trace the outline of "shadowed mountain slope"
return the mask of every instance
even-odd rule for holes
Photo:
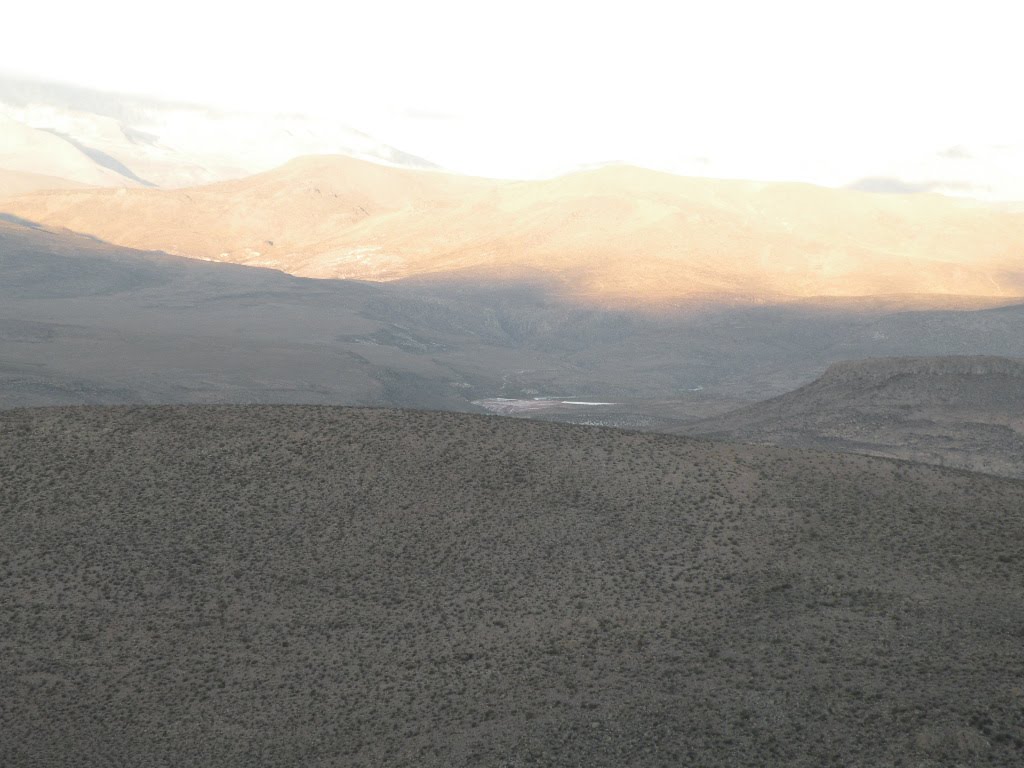
[[[514,281],[427,278],[380,283],[304,279],[273,271],[132,250],[0,214],[0,407],[57,404],[236,402],[348,404],[479,410],[481,402],[506,397],[529,405],[528,415],[663,430],[791,390],[814,379],[833,361],[882,355],[983,353],[1024,357],[1024,305],[996,309],[894,312],[888,301],[814,302],[758,306],[728,303],[660,310],[591,307],[559,297],[557,286],[538,274]]]
[[[422,275],[455,275],[518,278],[538,272],[557,285],[560,295],[594,302],[663,304],[693,299],[776,300],[788,297],[918,295],[938,305],[956,296],[1012,298],[1024,296],[1024,214],[931,195],[880,195],[802,185],[687,178],[626,166],[613,166],[542,181],[494,181],[380,166],[348,157],[303,157],[273,171],[237,181],[183,190],[105,190],[38,193],[0,201],[0,209],[27,219],[94,235],[123,246],[162,250],[191,257],[273,267],[301,276],[387,280]]]
[[[625,766],[1018,765],[1024,745],[1022,566],[1024,562],[1024,483],[878,458],[703,442],[683,438],[458,414],[296,407],[18,409],[0,413],[0,568],[5,580],[0,596],[0,761],[5,765],[154,765]]]
[[[6,174],[10,172],[46,177],[70,181],[71,185],[56,181],[37,188],[61,189],[70,186],[115,187],[134,186],[139,182],[116,169],[104,167],[73,141],[49,131],[37,129],[8,118],[0,112],[0,173]],[[0,193],[7,194],[23,191],[15,187],[9,190],[0,185]]]
[[[683,428],[688,433],[775,444],[860,452],[909,459],[1010,476],[1024,478],[1024,359],[975,356],[912,358],[884,358],[833,364],[818,380],[788,394]]]
[[[268,270],[202,262],[160,253],[134,251],[87,238],[0,219],[0,406],[76,403],[177,402],[313,402],[360,404],[396,404],[455,409],[471,408],[455,373],[426,355],[395,346],[368,347],[359,340],[376,335],[402,335],[391,322],[373,317],[372,308],[380,292],[376,286],[352,282],[314,282]]]

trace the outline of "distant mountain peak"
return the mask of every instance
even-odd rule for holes
[[[338,120],[312,118],[299,115],[252,114],[219,110],[200,105],[168,102],[146,97],[114,94],[73,86],[0,77],[0,119],[15,123],[24,131],[50,132],[80,151],[84,158],[60,159],[56,148],[32,158],[23,153],[15,160],[3,156],[4,137],[0,134],[0,169],[42,174],[100,186],[133,186],[182,187],[244,177],[274,168],[296,156],[312,154],[344,154],[398,167],[430,169],[438,167],[425,159],[386,144]]]

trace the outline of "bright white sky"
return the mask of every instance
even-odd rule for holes
[[[519,177],[549,174],[581,164],[620,160],[683,173],[804,180],[839,185],[866,176],[897,177],[909,182],[960,181],[996,188],[1024,181],[1024,88],[1024,5],[1014,0],[759,0],[577,2],[573,0],[452,0],[248,3],[187,0],[156,4],[112,0],[19,3],[5,10],[0,72],[222,106],[339,117],[395,146],[461,172]]]

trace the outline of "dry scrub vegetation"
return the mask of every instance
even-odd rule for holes
[[[1024,479],[1024,358],[985,356],[933,356],[851,360],[833,364],[818,380],[789,393],[693,424],[683,424],[677,431],[714,438],[886,456]]]
[[[546,766],[886,766],[1021,765],[1024,753],[1024,482],[869,457],[723,444],[667,436],[459,414],[315,407],[155,407],[16,410],[0,413],[0,760],[3,766]]]

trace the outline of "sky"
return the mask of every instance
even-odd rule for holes
[[[962,186],[985,196],[1024,198],[1024,107],[1019,80],[1024,70],[1024,11],[1009,0],[897,0],[740,2],[736,0],[592,2],[557,0],[320,3],[304,0],[248,6],[235,2],[183,0],[158,6],[112,0],[24,3],[4,11],[7,33],[0,51],[0,72],[250,111],[291,112],[339,118],[399,148],[459,172],[508,177],[541,177],[588,164],[617,161],[695,175],[801,180],[824,184],[916,190]]]

